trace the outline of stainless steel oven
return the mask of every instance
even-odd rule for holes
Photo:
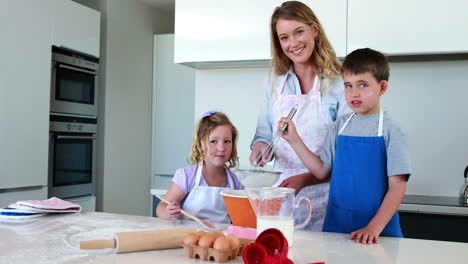
[[[99,59],[95,57],[67,49],[53,46],[52,51],[51,92],[51,106],[50,111],[54,113],[63,113],[93,116],[97,116],[98,79],[99,77]]]
[[[96,184],[96,147],[97,119],[93,118],[79,117],[67,115],[50,115],[49,155],[49,197],[68,198],[95,194]]]

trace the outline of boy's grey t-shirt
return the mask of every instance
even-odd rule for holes
[[[411,174],[410,162],[408,150],[406,141],[406,137],[402,130],[391,119],[386,111],[384,111],[383,128],[383,134],[386,147],[387,161],[387,172],[388,176],[407,174]],[[376,137],[378,134],[379,113],[375,114],[369,115],[354,115],[345,128],[341,135],[367,137]],[[327,128],[327,133],[322,150],[320,154],[321,159],[328,167],[332,169],[336,151],[337,136],[339,131],[351,114],[347,114],[338,119],[338,120]]]

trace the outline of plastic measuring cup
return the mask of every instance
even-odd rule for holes
[[[295,195],[295,190],[290,188],[268,187],[263,187],[261,188],[246,188],[247,195],[257,218],[257,235],[269,228],[278,228],[284,235],[288,242],[289,246],[293,246],[293,235],[295,229],[300,229],[306,226],[310,219],[312,207],[309,199],[305,197],[301,197],[296,200]],[[294,222],[293,213],[295,208],[297,208],[301,201],[306,201],[308,208],[308,214],[305,220],[300,224],[295,227]]]

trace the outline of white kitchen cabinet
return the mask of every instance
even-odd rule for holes
[[[467,17],[468,1],[460,0],[428,0],[424,1],[406,0],[348,0],[348,53],[358,48],[368,47],[376,49],[389,55],[424,54],[468,52],[468,21]]]
[[[174,63],[174,34],[162,34],[154,36],[153,96],[152,135],[152,176],[159,175],[159,177],[170,178],[178,168],[188,166],[186,158],[190,152],[192,134],[194,127],[195,69]],[[162,181],[158,181],[155,185],[161,188]]]
[[[275,7],[280,5],[283,1],[273,0],[264,0],[248,1],[244,0],[236,1],[201,0],[197,1],[187,0],[177,0],[175,10],[175,49],[174,62],[179,63],[185,63],[189,65],[194,62],[210,62],[249,61],[253,63],[257,61],[265,61],[271,59],[270,44],[270,19]],[[306,0],[304,2],[316,13],[339,57],[344,56],[346,52],[346,0],[330,0],[326,1]]]
[[[48,143],[51,65],[52,15],[52,2],[48,0],[39,1],[33,0],[2,0],[0,15],[1,17],[2,39],[0,45],[2,65],[1,72],[0,119],[2,126],[0,140],[0,200],[4,201],[14,199],[18,197],[30,199],[46,199],[46,194],[48,159]]]
[[[77,3],[70,0],[54,0],[54,5],[53,40],[53,45],[61,46],[98,57],[99,57],[100,33],[100,12]]]

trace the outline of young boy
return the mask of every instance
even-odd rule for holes
[[[406,186],[406,182],[411,172],[404,132],[380,109],[380,97],[388,90],[389,66],[386,57],[379,52],[367,48],[355,50],[346,57],[342,65],[341,73],[344,81],[346,102],[355,113],[345,115],[329,127],[322,151],[319,157],[308,149],[298,134],[294,124],[290,119],[282,118],[279,122],[279,128],[287,122],[288,126],[283,136],[314,176],[321,179],[331,176],[330,195],[324,225],[322,231],[351,233],[350,238],[362,243],[379,243],[378,239],[379,235],[398,237],[403,237],[399,223],[399,217],[397,211],[404,197]]]

